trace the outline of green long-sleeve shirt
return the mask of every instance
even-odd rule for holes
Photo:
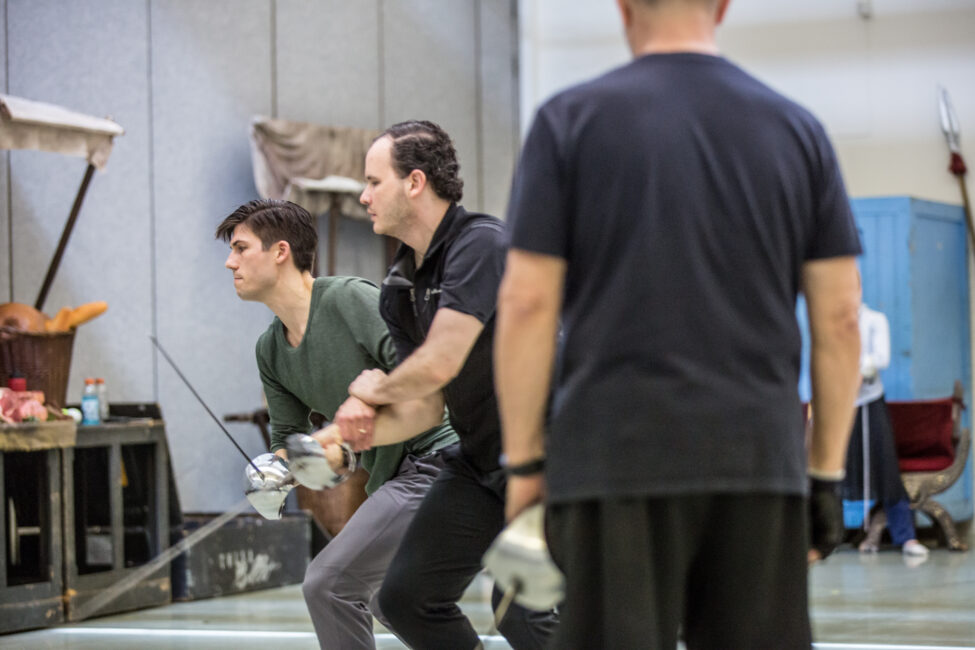
[[[378,312],[379,289],[366,280],[350,277],[324,277],[314,280],[310,312],[303,340],[295,348],[288,343],[283,323],[276,317],[259,339],[256,348],[257,362],[266,396],[271,426],[271,451],[283,448],[288,435],[308,432],[312,429],[309,417],[312,409],[332,421],[338,408],[348,396],[348,385],[365,369],[379,368],[387,372],[395,366],[395,352],[386,326]],[[395,473],[405,453],[422,455],[456,442],[457,436],[446,423],[402,443],[374,448],[362,453],[362,464],[370,474],[365,491],[370,494]]]

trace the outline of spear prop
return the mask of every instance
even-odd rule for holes
[[[971,248],[975,252],[975,225],[973,225],[972,213],[967,191],[966,178],[967,168],[961,153],[960,142],[960,126],[949,97],[947,90],[943,87],[939,87],[939,105],[942,131],[944,132],[950,153],[949,171],[958,179],[962,197],[963,209],[965,216]]]

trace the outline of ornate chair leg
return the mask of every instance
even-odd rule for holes
[[[960,551],[967,551],[967,545],[962,541],[950,516],[944,507],[936,501],[929,499],[919,506],[921,511],[933,519],[941,529],[945,537],[949,550]]]

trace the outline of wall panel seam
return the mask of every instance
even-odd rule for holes
[[[512,41],[511,81],[512,99],[511,103],[512,111],[512,140],[514,148],[514,166],[516,167],[520,157],[521,141],[521,113],[520,109],[521,71],[521,50],[520,23],[518,5],[518,0],[510,0],[511,5],[510,22]]]
[[[486,192],[484,167],[485,163],[484,140],[484,76],[482,48],[483,44],[483,22],[481,18],[482,0],[476,0],[474,15],[475,67],[476,71],[475,94],[476,107],[475,114],[475,138],[477,153],[477,162],[478,166],[476,176],[479,190],[477,210],[483,213],[486,204],[485,197]]]
[[[278,72],[277,67],[278,63],[277,50],[277,0],[270,0],[270,53],[271,59],[270,64],[271,118],[278,118]]]
[[[9,150],[3,153],[6,159],[7,205],[8,266],[8,298],[13,301],[14,291],[13,235],[12,184],[11,155]],[[9,3],[4,0],[3,7],[4,55],[4,92],[9,94],[10,74],[9,29],[8,12]]]
[[[157,264],[156,210],[154,141],[155,139],[154,116],[152,26],[152,0],[146,0],[147,110],[147,120],[148,132],[147,137],[149,213],[150,263],[150,328],[154,336],[158,336],[158,301]],[[159,365],[157,352],[153,348],[151,361],[153,384],[153,401],[158,402],[160,397],[159,390]]]
[[[377,0],[377,52],[378,72],[377,76],[378,82],[378,100],[379,112],[378,110],[379,123],[376,128],[381,131],[386,127],[385,108],[385,39],[384,4],[383,0]]]

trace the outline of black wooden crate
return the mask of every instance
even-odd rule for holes
[[[278,587],[302,582],[310,557],[311,531],[310,517],[303,512],[285,514],[280,520],[267,520],[255,514],[243,514],[237,516],[191,547],[172,562],[173,600],[192,600]],[[214,519],[217,515],[194,513],[183,513],[183,538]]]
[[[171,524],[169,497],[172,487],[164,424],[155,405],[143,405],[135,416],[115,417],[100,425],[78,427],[76,446],[62,450],[62,507],[64,519],[64,582],[65,620],[70,621],[170,603],[171,598],[170,568],[163,564],[143,575],[165,548]],[[131,580],[137,575],[142,577],[110,600],[92,608],[123,579]],[[113,403],[112,416],[120,415]]]
[[[61,503],[59,495],[61,489],[60,452],[55,449],[27,452],[12,452],[0,450],[0,532],[0,603],[0,634],[55,625],[64,621],[61,531]]]

